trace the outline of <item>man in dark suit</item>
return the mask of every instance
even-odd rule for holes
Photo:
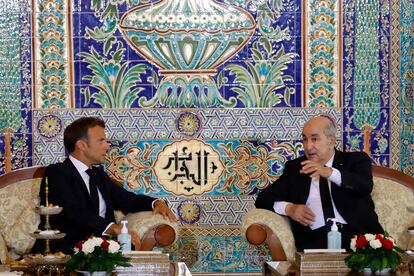
[[[48,197],[49,203],[63,207],[63,211],[58,215],[54,215],[49,218],[52,229],[57,229],[66,234],[65,238],[58,240],[53,240],[50,245],[53,251],[69,252],[78,241],[83,240],[92,235],[97,236],[117,236],[121,231],[121,226],[115,223],[114,210],[121,210],[127,212],[147,211],[152,210],[154,214],[158,213],[171,220],[176,220],[176,216],[168,207],[164,201],[143,195],[137,195],[114,184],[101,167],[94,166],[104,163],[106,159],[106,154],[110,146],[105,135],[105,123],[100,119],[92,117],[83,117],[70,124],[64,131],[64,145],[70,156],[62,163],[53,164],[48,167],[40,189],[41,204],[45,205],[45,180],[47,176],[49,196]],[[136,232],[129,230],[135,250],[140,248],[140,241]],[[41,251],[42,244],[37,241],[31,252]]]
[[[342,234],[342,247],[349,249],[350,241],[353,234],[378,233],[384,233],[374,209],[374,203],[370,196],[373,186],[370,157],[362,152],[347,153],[335,150],[336,136],[336,126],[332,119],[324,115],[320,115],[312,118],[305,124],[302,133],[305,156],[286,162],[283,173],[280,178],[263,190],[258,196],[255,203],[256,207],[270,210],[289,217],[298,252],[308,248],[327,248],[327,234],[330,230],[330,225],[326,224],[326,219],[335,217],[341,224],[340,230]]]

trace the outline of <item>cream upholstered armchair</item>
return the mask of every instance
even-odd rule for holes
[[[373,166],[372,170],[374,183],[374,187],[371,195],[375,204],[375,209],[377,213],[381,224],[384,228],[392,237],[396,239],[398,245],[402,248],[411,248],[412,241],[410,235],[407,231],[409,227],[414,225],[414,213],[408,210],[414,208],[414,178],[401,172],[389,168],[377,166]],[[285,217],[264,209],[253,209],[247,213],[242,222],[241,229],[242,236],[246,238],[248,242],[254,245],[267,244],[273,260],[281,261],[285,260],[294,261],[296,249],[294,242],[294,238],[290,228],[289,220]]]
[[[37,229],[41,218],[34,208],[40,203],[38,197],[41,180],[47,167],[28,167],[0,176],[0,260],[3,264],[16,259],[29,252],[35,241],[30,235]],[[141,250],[152,250],[155,245],[160,246],[169,246],[175,241],[178,228],[178,224],[165,219],[159,214],[153,215],[151,211],[142,212],[127,214],[125,218],[129,221],[128,227],[135,230],[141,239]],[[116,210],[116,218],[121,219],[124,215],[120,212]]]

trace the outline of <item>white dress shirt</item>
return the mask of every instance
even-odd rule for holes
[[[314,179],[314,177],[311,181],[309,195],[306,202],[306,207],[312,210],[315,215],[315,219],[314,222],[310,223],[309,226],[312,230],[317,229],[325,225],[324,217],[320,195],[319,184],[319,179]],[[334,157],[334,153],[331,159],[324,165],[333,169],[331,176],[327,178],[329,190],[331,191],[331,182],[338,186],[341,186],[342,180],[340,171],[332,167]],[[275,202],[273,207],[276,213],[287,216],[285,211],[286,207],[291,202],[281,201]],[[337,210],[331,195],[331,199],[334,211],[335,217],[339,223],[345,224],[347,223]]]

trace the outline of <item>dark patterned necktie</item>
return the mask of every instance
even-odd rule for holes
[[[325,221],[325,225],[327,225],[327,219],[330,218],[335,218],[334,210],[333,207],[327,179],[322,177],[320,177],[319,182],[320,194],[323,212]]]
[[[89,176],[90,177],[89,182],[89,188],[91,200],[93,207],[96,213],[99,214],[99,201],[97,185],[97,177],[95,172],[91,169],[87,169],[86,172]]]

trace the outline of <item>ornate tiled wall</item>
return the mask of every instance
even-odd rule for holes
[[[0,174],[23,167],[49,164],[66,158],[61,138],[64,127],[78,117],[89,115],[102,117],[107,122],[107,135],[112,145],[105,165],[109,174],[123,183],[126,189],[165,198],[179,215],[182,226],[177,244],[166,249],[174,260],[184,260],[193,272],[260,272],[262,261],[270,257],[266,247],[250,247],[240,236],[238,227],[244,214],[252,207],[256,193],[278,177],[286,160],[302,154],[301,127],[310,116],[319,113],[329,113],[338,123],[338,148],[354,151],[363,149],[370,154],[374,163],[395,168],[413,175],[413,94],[413,16],[414,4],[410,1],[364,0],[279,0],[256,1],[170,0],[153,1],[145,0],[74,0],[0,0]]]

